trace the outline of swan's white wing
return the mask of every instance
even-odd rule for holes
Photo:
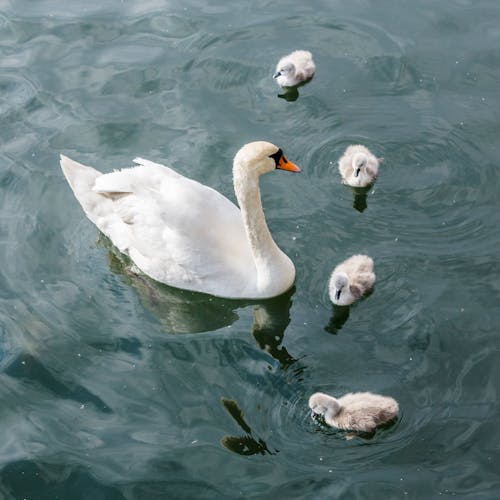
[[[142,187],[153,186],[152,180],[160,181],[168,179],[177,180],[184,177],[172,169],[166,166],[147,160],[140,158],[133,159],[139,166],[117,170],[108,174],[104,174],[96,179],[92,191],[99,193],[131,193],[135,190],[131,186],[137,187],[142,186]]]
[[[243,290],[249,286],[256,275],[252,255],[239,210],[234,204],[215,190],[182,176],[168,168],[139,158],[141,166],[105,174],[97,178],[92,189],[106,205],[106,213],[93,220],[98,226],[122,251],[126,251],[142,271],[159,281],[175,286],[202,291],[216,295],[227,295],[227,289]]]

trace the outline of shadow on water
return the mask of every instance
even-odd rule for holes
[[[135,289],[143,306],[155,315],[167,332],[177,334],[210,332],[233,324],[239,317],[237,310],[251,305],[253,309],[253,322],[251,332],[260,348],[268,353],[279,362],[281,368],[286,369],[297,360],[282,345],[285,331],[290,321],[290,310],[295,287],[277,297],[260,301],[223,299],[205,294],[178,289],[159,283],[144,275],[138,273],[130,259],[119,252],[105,236],[101,234],[98,243],[108,249],[108,259],[111,271],[123,277],[125,282]]]
[[[113,413],[104,401],[81,385],[71,381],[61,381],[58,374],[51,371],[47,368],[38,360],[30,354],[22,353],[13,360],[5,369],[4,373],[15,379],[22,381],[29,385],[35,385],[41,390],[45,391],[62,399],[72,400],[81,404],[92,405],[98,410],[104,413]]]
[[[339,330],[341,330],[343,326],[349,318],[350,310],[350,306],[343,306],[333,305],[333,314],[330,320],[328,325],[324,329],[325,331],[332,334],[337,334]]]
[[[311,81],[313,77],[312,77],[307,80],[295,86],[291,87],[282,87],[283,93],[277,95],[279,99],[280,98],[283,99],[289,102],[293,102],[297,100],[299,97],[299,93],[298,88],[303,86],[307,84]]]
[[[271,452],[264,441],[260,438],[257,439],[252,436],[252,431],[250,427],[243,418],[243,412],[235,401],[231,399],[221,398],[221,402],[224,407],[246,434],[242,436],[224,435],[220,441],[221,445],[232,452],[242,455],[269,454],[275,454],[280,451],[278,450]]]

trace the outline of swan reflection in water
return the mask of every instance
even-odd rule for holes
[[[295,286],[292,289],[278,297],[268,300],[262,302],[253,306],[253,316],[252,333],[260,348],[267,352],[280,363],[281,368],[285,369],[292,365],[296,360],[286,349],[282,344],[285,331],[290,321],[290,315],[289,313],[292,302],[291,298],[295,291]]]
[[[116,274],[122,276],[125,283],[135,289],[139,299],[144,308],[152,312],[167,332],[176,334],[185,333],[197,333],[216,330],[232,324],[238,319],[237,308],[241,306],[241,301],[235,301],[235,305],[229,301],[195,292],[173,288],[155,281],[140,272],[130,259],[113,247],[111,241],[105,236],[101,234],[98,243],[108,249],[108,260],[111,271]]]
[[[243,418],[243,413],[236,402],[231,399],[221,398],[221,403],[245,433],[245,435],[240,436],[226,435],[222,437],[220,442],[222,446],[231,451],[240,455],[271,454],[275,454],[280,450],[270,451],[266,443],[260,438],[254,438],[250,427]]]
[[[290,309],[295,287],[277,297],[260,301],[231,300],[214,297],[204,294],[177,289],[164,285],[136,272],[131,261],[117,250],[106,236],[101,235],[98,243],[108,249],[108,258],[111,271],[122,276],[126,283],[135,289],[143,306],[155,315],[167,332],[178,334],[183,333],[198,333],[211,331],[231,325],[239,318],[237,310],[251,305],[253,309],[253,321],[251,331],[259,347],[277,360],[281,368],[285,370],[297,361],[282,344],[285,331],[290,321]],[[278,450],[271,451],[262,439],[254,436],[250,427],[243,418],[243,412],[234,400],[222,398],[221,402],[228,412],[243,430],[244,435],[224,435],[219,443],[227,449],[240,455],[275,454]],[[299,367],[296,373],[300,373]]]
[[[253,322],[251,332],[260,348],[269,353],[285,370],[297,360],[281,344],[287,327],[290,321],[290,309],[295,287],[275,298],[258,301],[233,300],[224,299],[200,293],[173,288],[155,281],[137,271],[132,262],[115,248],[107,237],[101,234],[97,244],[108,249],[108,260],[111,271],[123,277],[124,281],[135,289],[142,304],[147,310],[151,311],[167,332],[176,334],[209,332],[232,325],[239,317],[237,310],[251,305],[253,309]]]

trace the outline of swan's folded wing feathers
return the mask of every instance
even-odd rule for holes
[[[140,166],[149,167],[155,169],[161,169],[163,175],[166,176],[178,178],[186,178],[171,168],[165,165],[148,160],[140,157],[137,157],[132,161]]]
[[[137,189],[136,183],[137,179],[137,167],[135,168],[130,168],[119,170],[104,174],[97,178],[93,187],[92,190],[97,193],[106,195],[130,193]]]
[[[106,193],[112,193],[113,216],[109,215],[114,222],[108,225],[105,233],[113,240],[119,236],[122,242],[127,237],[127,252],[141,270],[155,279],[188,288],[197,289],[198,282],[214,275],[214,283],[222,282],[225,275],[236,277],[241,270],[241,260],[252,262],[251,250],[246,237],[239,209],[229,200],[213,189],[180,175],[170,176],[166,168],[154,164],[137,167],[143,174],[131,182],[135,191],[117,196],[117,189],[127,187],[127,181],[120,180],[118,176],[133,173],[128,171],[105,174],[110,177],[106,184],[102,183],[98,188],[106,187]],[[206,290],[217,295],[218,290]]]
[[[156,190],[165,182],[176,182],[182,179],[189,180],[168,167],[164,165],[140,158],[135,158],[133,161],[139,166],[117,170],[111,173],[100,175],[94,184],[93,191],[98,193],[110,195],[137,192],[144,190]]]

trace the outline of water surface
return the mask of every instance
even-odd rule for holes
[[[0,497],[40,499],[281,498],[431,498],[449,494],[473,499],[499,497],[499,311],[500,183],[497,142],[499,137],[500,5],[493,1],[345,1],[277,2],[109,1],[0,1],[0,429]],[[85,217],[57,166],[59,152],[105,171],[130,165],[136,155],[163,162],[233,198],[231,159],[243,143],[262,138],[276,143],[304,170],[300,176],[273,172],[260,181],[267,221],[276,241],[298,268],[295,288],[280,298],[262,302],[230,301],[172,289],[130,272],[130,266]],[[397,423],[367,439],[350,439],[309,419],[307,398],[318,389],[333,394],[367,390],[395,396],[402,410]],[[329,272],[340,261],[360,251],[374,257],[377,282],[374,293],[340,317],[329,302],[326,287]],[[361,141],[384,159],[376,184],[360,199],[339,181],[336,162],[347,145]],[[284,100],[271,76],[278,58],[297,47],[313,51],[318,72],[293,101]]]

